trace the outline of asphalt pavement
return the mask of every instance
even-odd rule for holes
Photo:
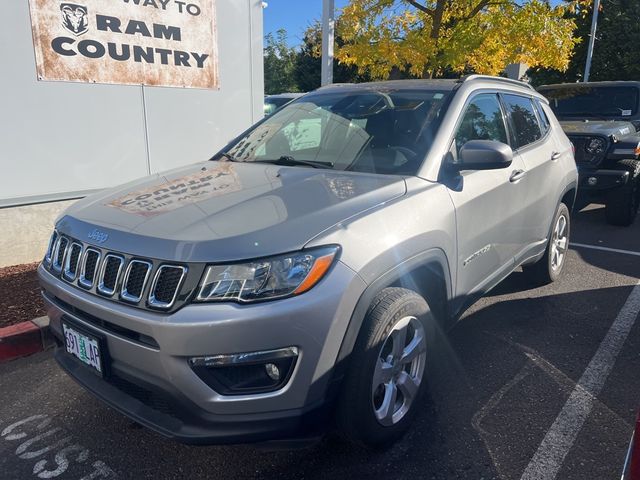
[[[470,309],[448,336],[445,359],[437,377],[432,378],[414,427],[398,444],[383,452],[369,452],[349,444],[332,435],[307,448],[289,451],[271,451],[248,446],[218,447],[193,447],[177,444],[143,428],[102,404],[59,370],[49,351],[0,365],[0,479],[58,478],[65,479],[121,478],[126,479],[347,478],[502,479],[619,479],[640,396],[640,322],[636,322],[640,301],[640,231],[640,220],[631,229],[606,226],[602,208],[594,205],[574,217],[572,240],[576,245],[570,250],[564,277],[554,285],[532,289],[521,272],[516,272]]]

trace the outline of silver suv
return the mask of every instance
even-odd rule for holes
[[[521,265],[535,282],[552,282],[560,276],[568,248],[570,213],[576,193],[577,174],[571,146],[544,98],[525,84],[493,77],[471,76],[460,80],[400,81],[326,87],[303,96],[238,136],[210,160],[153,176],[89,197],[71,206],[58,221],[38,273],[58,346],[54,355],[63,369],[95,396],[141,424],[185,443],[232,443],[298,439],[316,435],[332,425],[354,441],[373,446],[395,441],[411,424],[432,371],[438,366],[442,335],[472,303]]]

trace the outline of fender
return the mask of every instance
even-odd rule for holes
[[[551,237],[554,226],[554,221],[555,215],[560,204],[568,192],[570,192],[573,188],[574,192],[572,201],[571,206],[567,205],[569,211],[572,215],[576,202],[578,187],[578,180],[574,180],[567,184],[564,188],[558,198],[557,202],[556,209],[550,223],[546,240],[545,247],[543,251],[540,255],[541,257],[546,249],[546,245]]]
[[[573,212],[578,191],[578,181],[579,180],[575,179],[565,186],[560,195],[557,204],[556,211],[560,203],[567,193],[573,189],[574,191],[572,202],[570,209],[570,213],[574,213]]]
[[[433,248],[416,255],[404,261],[385,273],[369,284],[361,295],[352,314],[335,363],[332,379],[328,388],[327,398],[335,397],[339,390],[339,385],[347,370],[349,357],[353,350],[366,315],[368,309],[374,297],[380,290],[395,284],[408,274],[422,268],[427,269],[429,282],[436,281],[438,286],[444,285],[446,289],[446,298],[442,299],[444,305],[429,305],[432,310],[444,310],[438,313],[445,314],[435,317],[441,322],[448,323],[448,303],[453,297],[449,263],[445,253],[439,248]]]

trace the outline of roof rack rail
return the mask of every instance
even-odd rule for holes
[[[535,88],[531,85],[525,82],[518,80],[511,79],[503,77],[499,77],[487,75],[472,74],[461,77],[457,82],[460,83],[464,83],[468,81],[479,79],[489,80],[507,83],[511,83],[510,84],[528,88],[535,91]]]
[[[332,83],[324,85],[322,85],[316,89],[318,90],[327,88],[345,86],[354,85],[354,82],[342,82],[340,83]]]

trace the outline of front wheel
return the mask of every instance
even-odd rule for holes
[[[368,447],[380,447],[391,443],[401,437],[410,426],[415,415],[420,408],[420,400],[426,384],[427,356],[434,321],[426,301],[414,291],[402,288],[385,288],[376,296],[369,309],[355,347],[344,385],[337,414],[338,428],[350,440]]]
[[[568,207],[564,203],[560,203],[556,212],[553,223],[553,228],[543,256],[535,263],[529,266],[524,266],[523,270],[532,277],[535,282],[541,284],[548,284],[556,281],[561,275],[565,262],[569,244],[570,232],[570,215]]]

